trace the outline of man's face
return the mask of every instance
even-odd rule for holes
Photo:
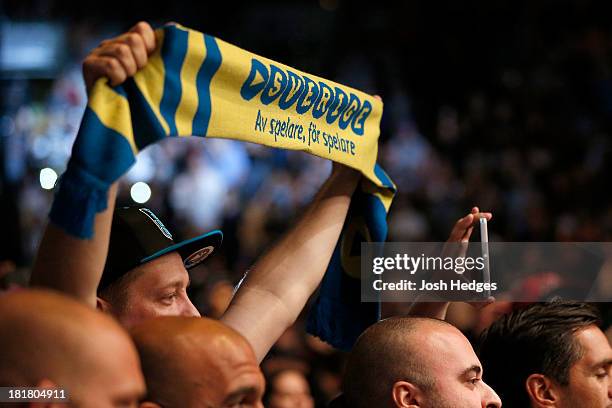
[[[436,325],[435,332],[428,335],[428,344],[424,347],[422,356],[424,365],[428,368],[430,374],[435,380],[435,385],[424,393],[424,407],[431,408],[467,408],[500,407],[501,401],[495,392],[482,379],[482,367],[469,341],[456,329],[451,327],[442,329]]]
[[[569,385],[559,388],[561,397],[559,407],[563,408],[578,407],[601,408],[612,408],[612,381],[611,377],[612,361],[612,350],[607,339],[601,330],[595,326],[591,326],[578,332],[575,336],[584,353],[581,359],[570,368],[569,379]]]
[[[147,319],[160,316],[201,316],[189,298],[186,291],[190,283],[189,276],[178,253],[173,252],[144,264],[129,272],[136,275],[129,283],[125,294],[126,298],[125,306],[120,310],[115,310],[118,319],[125,327],[129,328]]]
[[[265,381],[260,369],[256,362],[253,358],[252,360],[233,364],[231,369],[222,374],[222,379],[218,382],[221,387],[216,394],[217,404],[212,406],[223,408],[263,408],[262,399],[265,387]],[[215,394],[215,387],[209,394]]]
[[[239,333],[220,322],[209,318],[167,316],[154,319],[149,319],[133,328],[131,333],[140,354],[148,388],[147,399],[166,408],[200,407],[205,408],[260,408],[265,382],[254,353],[248,341]]]
[[[275,377],[271,385],[272,389],[269,406],[271,408],[312,408],[314,405],[309,386],[306,380],[302,374],[296,371],[291,370],[287,370]]]
[[[203,371],[214,371],[215,375],[209,376],[201,384],[195,384],[185,393],[190,395],[187,406],[197,406],[221,408],[263,408],[262,399],[265,388],[265,380],[252,350],[246,341],[237,342],[224,340],[224,344],[216,349],[214,357],[205,364],[201,364],[195,359],[191,363],[186,363],[187,369],[193,373],[192,378]]]

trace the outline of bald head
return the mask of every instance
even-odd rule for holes
[[[249,344],[239,333],[217,321],[206,318],[170,316],[151,319],[135,327],[131,332],[140,355],[148,390],[147,400],[170,408],[174,407],[195,406],[196,401],[205,406],[223,406],[242,403],[249,407],[249,401],[260,401],[264,385],[264,381],[255,356]]]
[[[441,320],[409,317],[411,318],[392,318],[381,321],[367,329],[358,339],[348,359],[343,388],[349,406],[359,407],[386,406],[384,402],[391,402],[391,390],[396,380],[406,380],[426,390],[432,388],[435,382],[435,373],[432,366],[427,363],[428,357],[446,342],[449,334],[463,336],[455,327]]]
[[[470,343],[460,331],[453,326],[443,321],[426,318],[407,317],[386,319],[372,326],[361,335],[352,351],[347,364],[343,387],[347,405],[354,408],[379,407],[408,407],[417,405],[424,408],[464,408],[501,407],[501,402],[498,396],[482,379],[483,371],[480,363]]]
[[[71,299],[49,291],[25,290],[0,297],[0,360],[0,386],[35,386],[45,380],[68,390],[74,402],[86,405],[88,400],[96,398],[98,403],[107,400],[136,401],[144,391],[144,384],[136,351],[127,333],[109,317]]]

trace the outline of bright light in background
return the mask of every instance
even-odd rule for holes
[[[43,168],[40,172],[39,178],[41,187],[44,189],[49,190],[53,189],[58,178],[57,173],[53,169],[49,168]]]
[[[146,203],[150,199],[151,195],[151,190],[148,184],[144,182],[137,182],[132,186],[130,191],[131,197],[134,201],[141,204]]]

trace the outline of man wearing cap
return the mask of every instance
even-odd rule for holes
[[[174,243],[171,234],[159,219],[149,209],[142,207],[119,208],[113,212],[116,190],[114,185],[109,193],[108,208],[97,216],[94,237],[90,240],[80,240],[67,234],[52,224],[48,226],[40,246],[31,284],[55,288],[112,314],[126,327],[131,327],[148,318],[167,315],[200,316],[185,292],[189,284],[188,269],[203,261],[222,241],[221,231],[213,231],[182,243]],[[248,272],[221,321],[238,331],[251,343],[258,359],[262,359],[277,339],[296,319],[323,276],[342,228],[352,193],[360,176],[347,169],[336,168],[323,186],[303,218]],[[105,266],[105,254],[108,247],[108,260]]]
[[[121,323],[128,327],[152,315],[174,315],[199,316],[198,312],[183,292],[189,283],[189,277],[185,271],[191,269],[205,260],[222,243],[222,233],[216,230],[176,244],[172,234],[151,210],[141,205],[115,209],[113,216],[108,256],[98,289],[98,307],[115,315]],[[136,303],[135,298],[141,299]]]
[[[221,231],[214,231],[181,243],[175,243],[170,232],[152,211],[141,206],[114,210],[117,188],[116,182],[109,190],[107,208],[95,217],[94,237],[88,240],[75,238],[52,224],[48,225],[42,240],[32,274],[32,284],[56,289],[113,314],[125,327],[131,327],[149,318],[159,316],[200,316],[185,292],[190,281],[187,270],[201,262],[221,243]],[[221,320],[247,338],[260,362],[280,336],[296,319],[310,296],[317,288],[329,263],[343,226],[352,195],[360,178],[360,173],[341,165],[334,164],[332,172],[298,223],[254,265],[245,277]],[[146,64],[148,55],[155,49],[155,36],[149,24],[139,23],[127,33],[104,42],[85,59],[83,73],[88,90],[99,77],[107,77],[113,86],[123,82]],[[471,213],[457,222],[449,240],[457,241],[468,240],[475,220],[482,216],[491,217],[488,213],[480,214],[476,206]],[[424,305],[414,310],[414,314],[433,315]]]
[[[187,269],[202,261],[221,241],[221,232],[215,231],[183,243],[175,244],[170,233],[156,216],[147,208],[118,209],[113,217],[117,188],[116,182],[109,190],[107,209],[96,215],[93,239],[77,239],[50,223],[43,237],[32,275],[32,284],[56,289],[115,315],[123,325],[130,327],[148,318],[166,315],[200,316],[185,292],[190,281]],[[221,321],[242,334],[253,347],[258,360],[262,359],[281,334],[295,321],[309,297],[317,287],[328,265],[347,213],[351,197],[360,178],[359,172],[335,164],[332,173],[318,193],[300,221],[270,250],[248,272]],[[105,41],[86,58],[83,65],[84,78],[89,90],[98,77],[108,77],[112,86],[121,83],[146,64],[148,56],[155,48],[155,36],[148,23],[139,23],[127,33],[113,39]]]

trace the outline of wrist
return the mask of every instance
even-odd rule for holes
[[[339,163],[333,163],[332,170],[332,174],[331,172],[330,178],[343,180],[344,182],[357,184],[356,183],[360,180],[361,176],[360,172],[347,166],[343,165]]]

